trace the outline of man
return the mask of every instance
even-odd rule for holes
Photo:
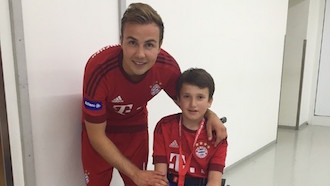
[[[124,14],[121,23],[120,46],[105,47],[91,56],[85,68],[83,92],[82,117],[83,124],[82,137],[82,158],[87,186],[108,186],[112,177],[113,166],[118,169],[126,185],[168,185],[167,180],[161,172],[153,171],[146,171],[148,155],[147,102],[163,89],[172,99],[176,100],[175,84],[181,73],[178,65],[174,58],[161,48],[163,37],[164,28],[162,20],[155,10],[148,5],[140,3],[135,3],[130,5]],[[210,125],[208,136],[212,137],[212,129],[216,130],[218,143],[227,136],[225,128],[215,114],[209,110],[207,115]]]

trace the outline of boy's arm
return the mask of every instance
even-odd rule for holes
[[[217,186],[221,185],[222,177],[222,173],[219,171],[209,171],[208,177],[208,181],[206,186]]]
[[[154,166],[155,171],[159,171],[160,172],[167,177],[167,164],[165,163],[156,163]]]

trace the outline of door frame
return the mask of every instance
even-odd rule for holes
[[[0,160],[1,161],[3,162],[3,167],[0,167],[3,171],[4,184],[8,186],[14,185],[13,184],[13,180],[12,163],[11,158],[10,143],[9,139],[8,122],[7,116],[6,103],[4,87],[4,81],[3,74],[1,46],[0,47],[0,140],[1,144],[0,152],[2,155],[2,160]],[[0,183],[3,183],[2,180]]]

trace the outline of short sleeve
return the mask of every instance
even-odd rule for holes
[[[227,148],[228,144],[227,143],[227,139],[223,139],[220,144],[218,144],[216,151],[210,162],[209,169],[210,170],[219,171],[223,173],[224,167],[225,167],[225,163],[227,152]]]
[[[158,122],[155,128],[154,133],[153,150],[153,164],[158,163],[167,163],[166,153],[165,142],[163,134],[162,123],[160,122]]]
[[[104,79],[97,80],[94,75],[95,71],[92,66],[87,65],[90,63],[87,63],[85,70],[83,85],[83,91],[82,106],[83,116],[85,120],[94,123],[101,123],[105,121],[106,121],[106,99],[107,91],[106,86],[104,82],[103,83]]]

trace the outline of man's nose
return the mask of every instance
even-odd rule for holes
[[[144,47],[143,46],[139,46],[137,49],[136,55],[138,56],[136,57],[143,58],[145,57],[145,55]]]

